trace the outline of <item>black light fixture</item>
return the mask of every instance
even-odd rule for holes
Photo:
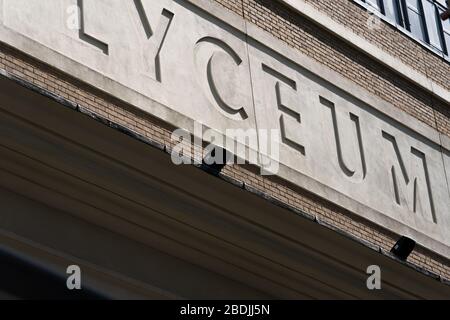
[[[228,151],[220,147],[216,146],[214,146],[205,156],[202,161],[202,165],[211,170],[215,173],[218,173],[222,171],[222,170],[231,158],[233,156]]]
[[[391,248],[391,253],[392,253],[398,258],[404,261],[406,261],[408,257],[414,249],[416,242],[408,237],[402,236],[396,243],[392,249]]]

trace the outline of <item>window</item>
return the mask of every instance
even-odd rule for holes
[[[371,7],[376,10],[380,12],[382,12],[382,0],[366,0],[366,3]]]
[[[443,47],[440,26],[438,10],[436,6],[432,1],[428,0],[424,0],[423,4],[425,16],[427,31],[428,29],[428,36],[429,44],[438,50],[442,51]]]
[[[399,12],[398,0],[366,0],[367,5],[372,9],[376,10],[384,15],[390,20],[397,23],[398,22]]]
[[[446,0],[353,0],[363,5],[369,10],[376,10],[383,16],[385,20],[394,25],[398,28],[403,30],[414,38],[434,51],[446,57],[449,62],[450,48],[450,19],[444,22],[440,18],[440,14],[446,10],[447,6]]]
[[[403,19],[406,29],[412,33],[416,37],[421,40],[425,41],[427,37],[424,25],[424,15],[422,6],[420,0],[402,0],[402,7]]]
[[[447,21],[442,21],[442,38],[444,53],[448,56],[450,53],[450,19],[445,20]],[[441,13],[445,11],[444,7],[439,7],[439,13]]]
[[[384,0],[384,10],[383,14],[390,20],[398,24],[402,25],[402,23],[400,17],[400,9],[399,5],[398,0]]]

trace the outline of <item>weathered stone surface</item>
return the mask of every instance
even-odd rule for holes
[[[290,49],[237,17],[204,0],[119,1],[97,0],[54,0],[40,1],[18,0],[0,0],[3,10],[0,40],[68,73],[174,125],[193,132],[195,120],[225,135],[228,129],[260,129],[259,142],[251,139],[245,144],[253,150],[271,158],[264,148],[261,130],[279,129],[279,167],[274,173],[310,191],[395,232],[413,237],[421,244],[446,256],[450,255],[450,194],[447,180],[450,170],[449,151],[442,146],[437,132],[344,79],[337,74]],[[76,3],[82,4],[80,29],[69,28],[74,20],[73,14]]]

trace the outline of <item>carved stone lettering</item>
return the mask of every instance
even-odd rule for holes
[[[79,33],[79,38],[84,41],[96,47],[102,51],[105,55],[109,55],[109,47],[107,43],[98,39],[92,35],[87,31],[88,26],[86,26],[86,14],[89,14],[88,6],[91,5],[94,0],[77,0],[78,5],[79,9],[80,18]],[[90,13],[93,14],[92,9]]]
[[[305,155],[305,149],[304,145],[301,141],[303,140],[301,126],[302,120],[299,108],[300,102],[297,95],[297,86],[295,81],[290,79],[273,69],[263,64],[262,69],[268,74],[274,77],[278,80],[276,83],[275,88],[278,106],[279,110],[283,113],[279,117],[282,142]]]
[[[389,170],[392,178],[392,191],[394,201],[400,206],[404,206],[408,207],[410,211],[421,215],[426,219],[438,223],[435,212],[433,198],[428,171],[426,155],[422,152],[416,149],[400,143],[395,137],[383,131],[382,135],[392,146],[392,151],[394,152],[396,161]]]
[[[142,0],[134,0],[134,4],[139,15],[140,21],[146,35],[147,40],[144,45],[143,52],[143,56],[145,71],[150,77],[160,82],[162,81],[160,58],[160,52],[170,27],[174,14],[167,9],[163,9],[161,15],[160,20],[155,30],[153,30],[149,21],[148,16],[143,5]]]
[[[237,120],[244,120],[248,118],[244,103],[246,93],[242,91],[240,87],[241,78],[241,72],[239,68],[242,64],[242,60],[238,54],[226,43],[221,40],[211,37],[206,37],[201,39],[197,42],[195,50],[198,61],[197,65],[200,82],[204,82],[205,76],[207,80],[207,88],[208,94],[212,95],[214,103],[223,114],[232,119]],[[206,62],[206,71],[205,68],[205,60]]]
[[[356,182],[361,182],[365,179],[367,172],[367,167],[361,129],[361,125],[358,116],[348,112],[337,112],[335,104],[322,97],[319,97],[321,104],[327,107],[331,112],[332,124],[334,131],[334,137],[336,142],[337,156],[340,167],[345,175],[353,181]]]
[[[267,159],[276,163],[276,170],[270,173],[337,206],[398,233],[411,235],[419,243],[441,254],[450,254],[450,141],[435,130],[323,65],[293,49],[236,16],[228,14],[210,1],[176,0],[132,0],[127,1],[93,0],[0,0],[3,16],[0,20],[0,41],[125,102],[175,127],[192,132],[198,123],[240,146],[235,155],[248,163],[251,155],[256,159]]]

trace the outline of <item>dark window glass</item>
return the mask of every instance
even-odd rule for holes
[[[400,24],[400,18],[399,20],[400,15],[399,8],[398,0],[384,0],[383,2],[384,12],[385,16],[390,20],[396,23]]]
[[[442,37],[444,44],[443,46],[444,52],[446,55],[450,55],[450,19],[446,19],[448,20],[442,21]],[[445,10],[443,7],[439,7],[439,13],[441,13],[445,11]]]
[[[405,19],[406,23],[406,28],[417,38],[424,41],[426,40],[426,34],[424,24],[423,13],[421,4],[419,0],[404,0],[404,13],[406,13]]]
[[[444,54],[450,57],[450,18],[443,22],[440,17],[440,14],[445,11],[448,5],[446,0],[357,0],[365,3],[368,10],[376,10],[386,17],[387,20],[393,23],[399,28],[405,28],[415,38],[420,40],[433,50]]]
[[[371,7],[380,12],[382,12],[382,9],[381,0],[366,0],[365,2]]]
[[[432,46],[442,52],[443,45],[442,47],[442,40],[440,22],[440,18],[436,6],[434,2],[429,0],[424,0],[423,3],[424,12],[427,29],[429,42]]]

